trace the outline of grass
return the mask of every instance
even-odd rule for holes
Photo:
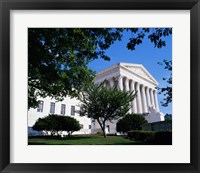
[[[132,140],[127,138],[124,136],[107,136],[107,138],[102,137],[104,136],[98,135],[74,135],[69,138],[58,138],[40,137],[29,137],[28,140],[28,145],[140,145],[144,144],[144,143],[137,141]]]

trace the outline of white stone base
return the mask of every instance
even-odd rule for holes
[[[150,108],[149,109],[150,113],[146,116],[145,115],[145,119],[149,122],[148,123],[158,122],[161,121],[165,121],[164,114],[163,113],[156,110],[156,109],[152,107]]]

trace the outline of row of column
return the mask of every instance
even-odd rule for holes
[[[137,95],[136,97],[131,104],[132,104],[132,109],[129,111],[132,113],[140,113],[138,114],[144,113],[148,113],[150,105],[151,106],[153,106],[158,112],[159,110],[158,101],[157,97],[157,93],[155,89],[144,86],[144,85],[132,80],[133,79],[129,79],[126,77],[121,76],[116,80],[118,80],[116,84],[114,82],[113,78],[109,80],[106,81],[108,82],[107,85],[111,87],[112,87],[117,84],[120,89],[123,90],[125,89],[127,91],[137,91]]]

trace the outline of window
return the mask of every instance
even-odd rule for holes
[[[55,113],[55,103],[54,102],[50,102],[50,113],[53,114]]]
[[[39,100],[38,109],[37,107],[37,112],[43,112],[43,107],[44,101]]]
[[[106,125],[106,127],[108,131],[109,133],[110,131],[110,126],[108,125]]]
[[[91,125],[89,125],[89,129],[91,129]]]
[[[65,115],[66,104],[65,106],[65,104],[61,104],[61,115]]]
[[[80,124],[81,128],[82,130],[84,126],[83,124]]]
[[[93,119],[92,118],[92,122],[95,127],[95,122],[97,122]]]
[[[75,115],[75,106],[71,106],[71,115]]]

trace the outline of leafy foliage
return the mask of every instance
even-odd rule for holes
[[[110,88],[106,87],[102,84],[92,84],[92,85],[85,87],[84,92],[82,92],[82,96],[80,97],[81,105],[79,112],[80,116],[86,116],[95,120],[98,122],[104,134],[104,137],[106,137],[105,130],[105,125],[106,121],[110,121],[118,119],[121,117],[125,116],[131,107],[131,106],[130,102],[135,98],[136,94],[133,90],[132,92],[126,91],[122,91],[117,88]]]
[[[141,115],[133,114],[129,114],[127,115],[118,121],[116,125],[116,130],[119,132],[127,133],[128,131],[135,130],[140,130],[142,129],[142,125],[147,123],[147,122],[143,116]]]
[[[33,108],[38,106],[37,98],[38,96],[43,97],[50,96],[48,97],[55,98],[58,102],[68,95],[74,97],[78,95],[80,90],[85,84],[91,82],[95,74],[92,70],[88,69],[87,64],[91,61],[98,58],[102,58],[105,60],[110,60],[110,57],[104,52],[116,41],[122,40],[123,32],[130,32],[131,35],[126,47],[130,50],[135,50],[136,46],[142,44],[142,41],[145,36],[153,43],[155,47],[160,48],[166,45],[166,44],[163,38],[171,34],[172,32],[171,28],[94,28],[29,28],[28,31],[28,93],[28,106]]]
[[[109,57],[105,55],[105,51],[115,40],[119,40],[121,37],[120,33],[121,29],[82,29],[76,28],[72,29],[58,28],[53,29],[49,28],[48,29],[42,28],[29,28],[28,33],[28,53],[29,61],[28,68],[29,102],[29,107],[36,107],[37,105],[36,97],[39,96],[44,97],[48,96],[53,97],[58,101],[63,99],[67,95],[76,96],[83,84],[91,82],[94,76],[94,72],[87,68],[87,64],[92,60],[99,58],[99,57],[109,61]]]
[[[148,39],[154,44],[154,47],[161,48],[166,46],[166,42],[162,38],[168,36],[172,34],[172,29],[170,28],[130,28],[126,30],[131,31],[129,32],[133,33],[133,35],[129,40],[128,45],[127,43],[127,48],[131,50],[135,50],[135,47],[138,45],[142,44],[142,41],[147,34]]]
[[[129,131],[128,133],[128,137],[132,139],[133,138],[137,141],[142,141],[146,143],[147,144],[155,143],[155,134],[156,132],[151,131],[135,130],[133,131]]]
[[[135,130],[133,131],[129,131],[128,134],[128,138],[133,139],[135,139],[137,141],[142,141],[146,143],[144,144],[148,144],[163,145],[172,145],[172,131],[147,131],[139,130]]]
[[[66,131],[67,131],[69,135],[73,133],[75,131],[77,131],[81,129],[81,127],[78,121],[75,119],[71,117],[67,116],[62,116],[54,114],[47,116],[43,118],[39,118],[36,122],[33,127],[33,130],[41,131],[45,131],[47,135],[49,130],[52,136],[55,135],[59,135],[59,132]]]
[[[170,122],[172,122],[172,114],[166,114],[165,117],[165,121]]]
[[[165,59],[162,63],[160,61],[159,64],[162,65],[163,65],[166,70],[170,71],[170,76],[168,77],[164,77],[163,80],[165,80],[167,82],[167,86],[166,87],[162,87],[158,88],[159,90],[159,94],[163,94],[165,97],[162,102],[161,101],[162,106],[167,107],[172,101],[172,61],[169,61]]]

